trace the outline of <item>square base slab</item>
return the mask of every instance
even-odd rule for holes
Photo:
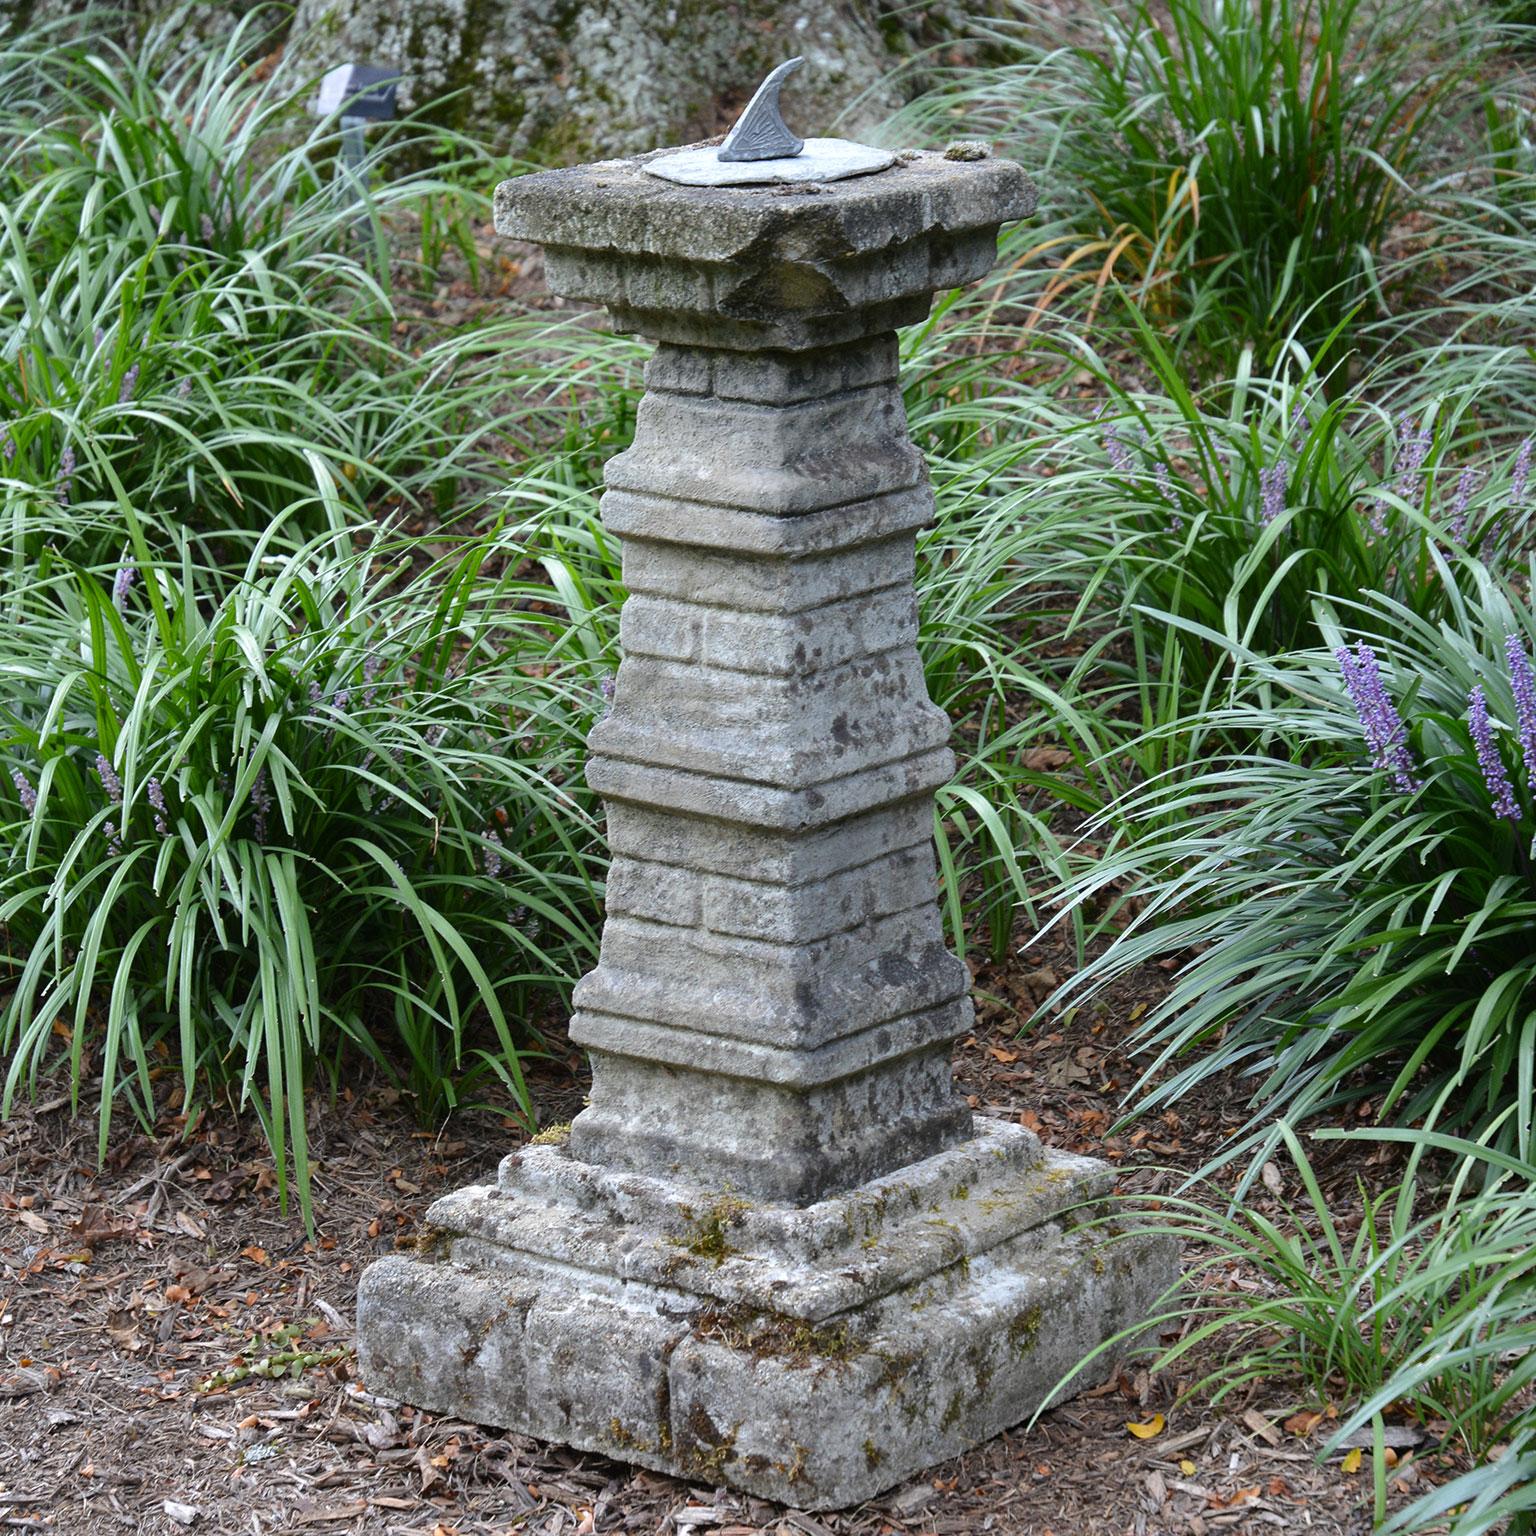
[[[1075,1229],[1065,1209],[1102,1193],[1106,1170],[1084,1159],[1045,1153],[1022,1128],[980,1125],[973,1141],[833,1200],[808,1207],[748,1207],[729,1197],[577,1164],[559,1147],[530,1148],[505,1163],[498,1186],[463,1190],[432,1207],[434,1257],[386,1257],[364,1274],[358,1302],[358,1352],[368,1388],[433,1409],[812,1510],[861,1501],[1026,1419],[1035,1409],[1106,1378],[1118,1356],[1110,1349],[1063,1386],[1074,1365],[1103,1341],[1137,1326],[1176,1277],[1176,1254],[1168,1240]]]

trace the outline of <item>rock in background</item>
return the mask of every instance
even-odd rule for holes
[[[721,133],[771,67],[797,53],[807,64],[785,92],[786,119],[802,134],[865,132],[921,85],[922,59],[963,39],[969,17],[988,11],[991,4],[912,5],[909,0],[470,0],[298,0],[292,13],[270,7],[271,24],[251,32],[263,48],[284,44],[292,61],[317,73],[344,61],[399,66],[403,72],[401,105],[464,131],[493,150],[548,165],[633,153]],[[179,10],[197,34],[218,33],[258,6],[249,0],[179,7],[159,0],[126,0],[115,12],[126,35]],[[11,25],[66,16],[79,9],[63,0],[0,0],[0,33]]]
[[[927,13],[867,0],[552,0],[300,0],[293,33],[295,46],[318,63],[354,58],[403,66],[405,106],[436,102],[431,115],[472,132],[493,147],[546,164],[570,163],[595,156],[629,154],[722,131],[765,73],[788,56],[804,54],[807,66],[786,92],[786,115],[802,133],[825,132],[842,109],[852,106],[845,127],[867,126],[900,104],[901,93],[887,81],[894,67],[925,44],[954,39],[964,24],[958,7],[927,7]]]

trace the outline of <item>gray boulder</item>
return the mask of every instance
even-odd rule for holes
[[[246,51],[254,59],[282,47],[291,63],[316,74],[348,62],[398,66],[402,72],[401,106],[463,132],[492,150],[548,166],[628,154],[724,132],[767,71],[794,54],[807,62],[786,93],[786,118],[804,135],[865,133],[922,87],[926,60],[947,56],[997,0],[913,6],[903,0],[298,0],[294,7],[240,0],[186,6],[174,0],[125,0],[88,13],[130,45],[149,25],[176,16],[192,40],[224,39],[249,14]],[[87,12],[69,0],[0,0],[0,37],[32,24],[84,25]]]

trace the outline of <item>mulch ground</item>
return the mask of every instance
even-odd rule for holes
[[[1006,1536],[1193,1536],[1219,1532],[1367,1533],[1370,1466],[1352,1476],[1319,1454],[1329,1420],[1300,1436],[1285,1420],[1307,1404],[1286,1381],[1266,1381],[1218,1405],[1179,1394],[1189,1383],[1130,1368],[1116,1381],[852,1511],[813,1516],[380,1400],[361,1382],[349,1347],[357,1275],[373,1257],[410,1242],[436,1194],[488,1175],[521,1133],[494,1114],[465,1115],[438,1135],[420,1133],[397,1096],[380,1084],[356,1083],[314,1113],[316,1238],[281,1208],[270,1161],[256,1136],[215,1115],[192,1128],[168,1115],[156,1137],[118,1133],[104,1167],[96,1165],[94,1125],[57,1096],[21,1109],[0,1130],[0,1527],[76,1533],[143,1532],[525,1533],[547,1536],[626,1532],[864,1536],[988,1532]],[[958,1080],[978,1113],[1024,1119],[1049,1142],[1109,1158],[1144,1192],[1201,1165],[1237,1125],[1236,1096],[1214,1092],[1144,1125],[1116,1131],[1117,1106],[1135,1071],[1113,1047],[1137,1001],[1134,987],[1105,1011],[1015,1035],[1068,956],[1041,950],[977,972],[978,1026],[956,1049]],[[584,1067],[576,1053],[537,1064],[534,1087],[545,1122],[566,1120],[580,1107]],[[1324,1172],[1346,1213],[1358,1174],[1377,1187],[1391,1175],[1347,1147]],[[1426,1448],[1394,1469],[1395,1504],[1447,1471]],[[1165,1427],[1147,1440],[1127,1430],[1160,1414]],[[1257,1284],[1234,1269],[1222,1283]]]

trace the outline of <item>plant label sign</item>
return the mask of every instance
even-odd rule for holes
[[[402,76],[397,69],[357,64],[346,64],[330,70],[321,80],[315,107],[316,115],[325,116],[341,109],[347,117],[386,122],[395,117],[397,91]]]

